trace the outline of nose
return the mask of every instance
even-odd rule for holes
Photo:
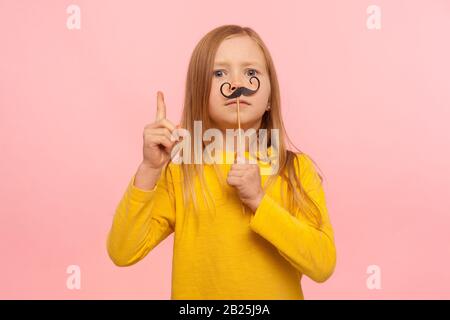
[[[238,80],[233,80],[235,81],[231,82],[231,85],[230,90],[233,91],[240,87],[244,86],[243,85],[242,81]]]
[[[232,79],[231,84],[230,90],[233,91],[240,87],[242,87],[244,85],[242,77],[242,75],[238,74],[234,74]]]

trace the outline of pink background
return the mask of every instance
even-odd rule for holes
[[[450,102],[450,1],[276,1],[192,1],[0,1],[0,198],[0,298],[54,298],[58,299],[125,298],[170,299],[172,235],[159,245],[141,262],[131,268],[117,268],[107,257],[105,241],[116,206],[141,159],[141,136],[144,125],[154,120],[157,89],[165,93],[169,119],[178,122],[182,105],[187,64],[194,46],[205,33],[219,25],[234,23],[253,27],[266,42],[274,58],[281,84],[284,119],[293,141],[316,160],[325,175],[325,188],[330,215],[335,229],[338,261],[333,277],[321,285],[306,278],[303,282],[305,297],[311,299],[450,298]],[[66,8],[73,3],[81,7],[81,30],[66,29]],[[368,30],[366,9],[371,3],[381,7],[381,30]],[[367,268],[370,264],[381,267],[381,290],[371,290],[366,286]],[[81,290],[69,290],[66,286],[68,265],[79,265],[81,269]]]

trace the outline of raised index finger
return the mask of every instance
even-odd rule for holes
[[[165,105],[163,93],[160,91],[158,91],[157,94],[157,108],[156,117],[156,121],[162,120],[162,119],[166,118],[166,107]]]

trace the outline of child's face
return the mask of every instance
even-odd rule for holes
[[[237,104],[225,105],[229,100],[221,94],[220,89],[221,85],[225,82],[229,82],[232,86],[243,86],[253,90],[257,88],[257,80],[252,78],[252,84],[248,80],[253,76],[257,76],[260,81],[260,87],[255,94],[248,96],[241,95],[238,99],[248,101],[249,105],[240,102],[240,110],[241,128],[245,130],[249,128],[259,129],[261,123],[261,119],[269,103],[270,91],[270,80],[267,71],[266,63],[264,55],[257,43],[248,36],[238,36],[224,40],[220,45],[216,54],[209,103],[209,113],[214,127],[223,131],[227,128],[238,128],[237,119]],[[228,85],[224,85],[223,92],[228,96],[231,92]]]

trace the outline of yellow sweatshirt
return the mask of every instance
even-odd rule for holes
[[[200,195],[198,210],[185,210],[183,203],[181,167],[170,162],[168,180],[164,179],[164,170],[153,190],[143,190],[134,186],[134,175],[130,180],[127,188],[117,208],[107,240],[108,255],[117,266],[129,266],[144,258],[150,251],[174,231],[172,270],[172,299],[304,299],[301,283],[302,274],[317,282],[322,282],[328,279],[334,271],[336,260],[333,230],[328,216],[322,185],[310,159],[304,154],[298,154],[302,185],[320,208],[324,225],[319,229],[304,218],[294,216],[281,205],[281,177],[266,192],[255,213],[242,204],[233,186],[222,187],[212,166],[204,164],[205,177],[216,206],[216,212],[209,211]],[[226,177],[231,165],[221,163],[220,167]],[[197,194],[202,195],[197,181],[196,186]],[[262,175],[262,186],[269,176]]]

